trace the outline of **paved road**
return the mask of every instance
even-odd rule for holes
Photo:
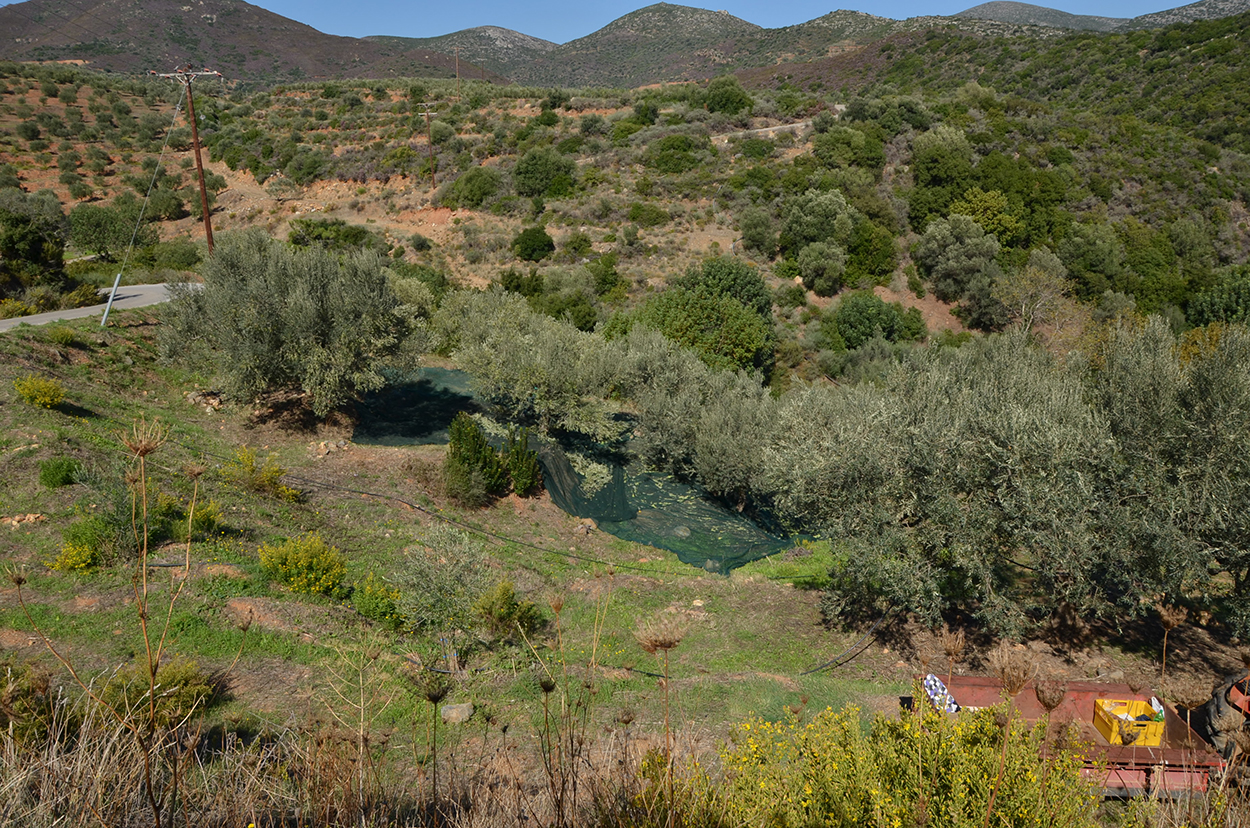
[[[113,307],[114,311],[147,306],[167,301],[170,299],[167,285],[163,284],[125,286],[120,287]],[[37,325],[57,321],[95,316],[102,317],[105,304],[50,312],[4,320],[0,320],[0,332],[9,330],[21,324]],[[107,297],[108,289],[101,289],[102,296]]]

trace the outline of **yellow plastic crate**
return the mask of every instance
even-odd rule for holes
[[[1121,726],[1130,733],[1136,732],[1137,738],[1130,744],[1145,747],[1159,747],[1162,743],[1164,728],[1164,721],[1135,721],[1138,716],[1147,715],[1153,717],[1156,711],[1149,702],[1137,700],[1125,700],[1097,699],[1094,705],[1094,723],[1100,734],[1112,745],[1122,745]],[[1122,719],[1120,715],[1126,715],[1129,720]]]

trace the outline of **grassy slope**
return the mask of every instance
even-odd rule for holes
[[[383,644],[391,670],[406,652],[434,658],[438,646],[427,638],[385,633],[364,621],[346,603],[291,594],[262,576],[255,551],[262,542],[315,529],[350,556],[348,581],[395,571],[431,517],[391,501],[335,491],[327,486],[346,486],[428,503],[439,514],[550,550],[546,553],[513,543],[490,545],[496,571],[541,605],[547,596],[565,596],[561,622],[566,661],[575,670],[589,662],[596,610],[607,609],[599,649],[601,692],[597,706],[606,720],[629,707],[644,727],[661,720],[656,680],[627,668],[656,672],[656,665],[632,640],[637,620],[673,611],[688,624],[688,635],[672,656],[680,719],[704,734],[722,734],[724,725],[755,711],[773,717],[805,698],[820,706],[896,692],[911,669],[879,651],[834,675],[799,676],[800,672],[846,648],[853,636],[824,629],[819,620],[815,595],[760,577],[718,578],[678,563],[672,555],[598,534],[574,535],[576,520],[556,510],[544,496],[530,501],[505,500],[484,512],[461,513],[412,481],[405,461],[415,455],[438,459],[439,451],[355,446],[319,459],[309,449],[310,440],[351,437],[348,429],[293,434],[255,420],[251,409],[229,407],[214,415],[187,402],[183,393],[199,387],[199,378],[154,363],[154,341],[161,313],[124,313],[105,331],[92,319],[43,330],[24,327],[0,336],[0,462],[7,483],[0,491],[0,516],[38,512],[47,520],[3,531],[3,558],[28,573],[27,604],[40,628],[90,671],[113,667],[142,651],[130,596],[132,570],[120,564],[85,576],[52,572],[45,565],[58,554],[61,530],[100,498],[83,484],[50,491],[37,484],[39,461],[70,455],[107,476],[122,474],[126,459],[116,437],[135,417],[157,418],[171,429],[169,442],[148,460],[160,490],[188,500],[191,486],[179,469],[194,459],[208,464],[201,495],[220,505],[225,526],[213,540],[193,547],[193,577],[175,609],[173,647],[217,669],[230,665],[244,637],[236,625],[249,609],[255,616],[231,679],[235,697],[222,714],[292,718],[290,699],[323,700],[327,669],[368,642]],[[468,664],[483,671],[466,677],[451,701],[472,700],[506,720],[524,721],[534,714],[533,650],[503,645],[478,649]],[[221,462],[243,444],[275,454],[309,495],[304,503],[288,504],[234,488],[221,479]],[[0,597],[0,640],[27,656],[47,660],[10,588]],[[33,409],[16,399],[12,379],[31,373],[59,378],[68,399],[58,410]],[[533,642],[543,660],[556,660],[554,626]],[[407,695],[393,702],[383,720],[403,720],[410,711]],[[154,595],[168,595],[170,569],[153,569]],[[183,547],[165,547],[152,553],[156,561],[180,561]],[[76,344],[56,345],[49,332],[74,330]]]

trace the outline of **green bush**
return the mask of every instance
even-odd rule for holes
[[[576,162],[549,148],[538,148],[529,151],[517,161],[513,174],[516,191],[519,195],[526,197],[561,197],[572,193],[576,182]]]
[[[360,614],[388,629],[397,629],[402,623],[397,604],[400,595],[399,591],[388,586],[371,571],[363,582],[357,583],[352,592],[352,604]]]
[[[888,342],[920,340],[927,336],[927,330],[918,309],[913,308],[905,311],[899,303],[886,303],[870,291],[860,291],[848,295],[841,300],[831,316],[826,316],[826,321],[832,321],[832,328],[841,338],[849,350],[858,348],[879,333]],[[822,331],[826,325],[822,321]]]
[[[674,287],[647,300],[625,325],[626,330],[634,323],[660,332],[667,338],[692,349],[712,368],[731,370],[761,368],[770,361],[773,342],[772,326],[763,317],[732,296]],[[765,292],[769,304],[772,297]]]
[[[30,740],[37,740],[46,735],[53,720],[55,696],[50,675],[41,665],[30,663],[10,655],[0,662],[0,697],[5,701],[0,707],[0,728],[11,734],[19,746]]]
[[[157,670],[155,678],[155,725],[160,726],[176,725],[204,710],[214,697],[214,690],[210,676],[192,659],[179,656],[164,661]],[[99,695],[101,700],[119,714],[132,720],[147,721],[152,690],[147,664],[133,662],[117,670],[105,681]]]
[[[504,493],[508,485],[508,469],[504,460],[490,444],[482,427],[468,414],[459,412],[449,427],[449,441],[444,473],[448,494],[466,505],[481,505],[478,491],[487,496],[492,496]]]
[[[276,459],[272,454],[259,463],[255,450],[245,446],[237,449],[233,457],[222,466],[222,477],[227,481],[250,491],[275,497],[292,502],[297,502],[302,499],[302,493],[298,490],[287,486],[280,481],[288,470],[277,463]]]
[[[454,181],[441,196],[441,205],[454,209],[462,208],[477,209],[498,193],[503,184],[503,175],[494,168],[478,166],[469,170]]]
[[[525,229],[515,237],[511,245],[515,255],[524,260],[538,262],[555,251],[555,242],[542,226],[533,226]]]
[[[489,583],[490,558],[476,541],[466,534],[443,524],[436,524],[429,529],[420,545],[408,550],[403,566],[393,579],[400,593],[398,605],[406,627],[415,631],[444,631],[472,629],[476,617],[474,607]]]
[[[711,112],[720,112],[730,115],[735,115],[745,109],[750,110],[754,104],[754,99],[742,87],[737,78],[731,75],[723,75],[710,81],[706,91],[705,104],[707,109]]]
[[[50,489],[54,489],[70,485],[76,482],[82,468],[81,463],[73,458],[59,457],[40,461],[39,481],[42,486]]]
[[[352,225],[341,219],[322,219],[307,218],[292,220],[288,241],[298,247],[320,246],[328,250],[339,251],[382,248],[382,240],[367,227],[360,225]]]
[[[329,545],[314,531],[275,545],[264,544],[258,552],[262,568],[267,576],[288,586],[296,593],[334,595],[339,592],[346,569],[347,558],[336,548]]]
[[[519,632],[528,635],[540,627],[543,622],[542,614],[533,603],[527,600],[519,600],[516,595],[514,585],[510,580],[504,579],[496,584],[492,589],[482,594],[474,604],[473,609],[491,636],[497,639],[509,639]]]
[[[522,428],[519,433],[514,430],[509,431],[504,453],[507,468],[514,492],[521,497],[525,497],[542,486],[541,470],[536,452],[528,447],[529,434],[528,429]]]
[[[192,539],[199,540],[205,539],[220,531],[223,525],[222,515],[220,506],[214,501],[210,499],[197,501],[190,523],[190,528]],[[176,534],[177,540],[186,541],[186,522],[185,518],[180,521],[179,530]]]
[[[678,286],[701,293],[734,299],[766,320],[771,320],[772,296],[757,268],[740,259],[728,256],[707,258],[699,266],[691,266],[685,275],[676,282]]]
[[[50,409],[56,408],[64,401],[65,393],[58,380],[29,375],[24,377],[14,380],[14,386],[20,398],[26,403],[33,406]]]
[[[98,555],[106,551],[116,538],[116,529],[105,516],[97,514],[83,516],[63,528],[62,533],[63,546],[85,548]]]
[[[77,345],[79,341],[75,332],[71,327],[63,326],[52,326],[47,331],[47,336],[48,340],[63,347],[73,347]]]
[[[721,754],[726,783],[716,789],[730,825],[916,825],[918,812],[930,826],[978,826],[989,820],[991,788],[997,788],[992,808],[993,824],[1051,824],[1093,828],[1101,824],[1095,815],[1100,793],[1096,781],[1083,775],[1084,762],[1077,753],[1051,745],[1044,749],[1045,724],[1030,726],[1013,716],[1000,728],[995,717],[1005,715],[1001,706],[951,715],[938,714],[926,705],[922,713],[892,717],[878,716],[866,732],[858,709],[820,711],[806,724],[793,717],[777,724],[757,718],[738,725]]]
[[[671,220],[670,214],[655,204],[636,202],[631,205],[627,216],[628,220],[642,227],[655,227],[664,225]]]
[[[10,298],[0,299],[0,319],[6,319],[17,318],[30,315],[36,312],[34,309],[19,300]]]

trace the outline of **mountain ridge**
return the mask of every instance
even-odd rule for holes
[[[330,35],[240,0],[87,0],[68,14],[58,0],[28,0],[0,8],[0,58],[16,60],[77,60],[107,71],[134,72],[166,70],[186,63],[208,66],[233,77],[264,83],[340,77],[453,76],[548,86],[633,87],[652,83],[703,80],[717,74],[829,59],[901,33],[938,29],[955,30],[982,36],[1052,38],[1074,30],[1116,32],[1231,16],[1250,9],[1250,0],[1207,0],[1131,19],[1077,15],[1012,0],[992,0],[951,16],[922,16],[899,20],[842,9],[792,26],[768,29],[727,13],[662,2],[627,13],[594,32],[561,45],[502,27],[480,26],[426,39],[384,34],[355,39]],[[164,26],[153,29],[151,19],[163,20]]]
[[[208,66],[233,78],[279,81],[328,77],[454,76],[454,57],[430,49],[407,49],[329,34],[240,0],[88,0],[65,15],[65,5],[54,0],[28,0],[0,8],[0,58],[14,60],[81,60],[98,69],[120,72],[168,71],[178,65]],[[164,22],[159,28],[150,25],[153,18]]]
[[[1009,0],[991,0],[953,15],[954,17],[968,19],[985,19],[1005,22],[1073,29],[1101,31],[1111,31],[1130,22],[1130,18],[1117,18],[1072,14],[1041,6]]]

